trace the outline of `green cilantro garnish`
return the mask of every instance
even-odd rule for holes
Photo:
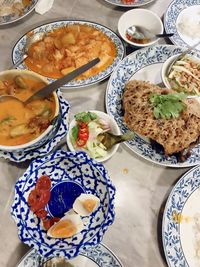
[[[186,108],[186,105],[182,100],[186,99],[187,96],[182,92],[180,93],[160,94],[151,94],[149,98],[149,99],[151,103],[154,107],[154,111],[153,112],[154,116],[157,120],[159,118],[166,119],[175,118],[179,117],[180,113]]]
[[[77,121],[78,121],[87,123],[91,121],[92,120],[96,119],[97,117],[97,115],[91,112],[82,112],[75,115],[76,122]]]

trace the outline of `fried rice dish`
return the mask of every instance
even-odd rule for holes
[[[200,134],[200,103],[195,99],[185,99],[184,103],[186,107],[180,114],[178,117],[166,119],[160,118],[155,118],[154,113],[154,108],[149,100],[150,95],[154,93],[162,95],[165,94],[171,94],[175,92],[173,90],[165,89],[149,83],[149,82],[133,80],[128,82],[125,87],[125,91],[123,97],[124,120],[129,129],[156,142],[162,146],[166,155],[171,155],[175,153],[180,153],[191,147],[198,142]]]

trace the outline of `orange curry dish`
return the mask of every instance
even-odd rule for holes
[[[44,76],[52,78],[59,78],[65,75],[95,58],[99,56],[100,62],[96,66],[79,76],[78,79],[84,79],[93,76],[106,69],[113,61],[116,56],[116,47],[112,40],[99,30],[91,26],[85,25],[75,24],[59,28],[47,33],[42,40],[34,43],[28,48],[28,56],[25,63],[29,69]]]
[[[53,95],[42,99],[38,99],[31,102],[26,105],[19,101],[14,99],[8,99],[1,102],[0,107],[0,145],[11,146],[15,146],[24,144],[29,142],[33,140],[39,136],[48,128],[51,122],[54,117],[56,105]],[[21,75],[17,75],[12,78],[7,78],[0,80],[0,95],[13,95],[23,101],[32,95],[37,91],[46,85],[45,83],[36,79],[28,77]]]

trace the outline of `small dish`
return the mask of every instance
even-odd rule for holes
[[[115,214],[114,208],[115,188],[111,181],[106,169],[101,163],[98,163],[92,159],[84,152],[70,152],[59,150],[42,158],[38,158],[32,162],[22,177],[20,177],[15,186],[15,195],[13,199],[13,203],[11,209],[11,214],[17,225],[19,238],[26,244],[36,249],[40,255],[47,259],[51,257],[64,257],[68,259],[75,257],[91,247],[100,243],[104,234],[110,225],[114,222]],[[82,217],[84,225],[84,229],[69,238],[53,238],[48,236],[46,231],[43,226],[42,220],[38,217],[30,210],[29,201],[30,192],[35,188],[36,183],[40,177],[46,175],[51,179],[51,189],[50,198],[45,208],[49,214],[49,218],[55,217],[55,212],[59,213],[56,217],[62,218],[65,213],[72,209],[74,199],[83,193],[96,195],[100,200],[100,204],[97,210],[93,212],[90,216]],[[40,200],[34,203],[41,203]]]
[[[120,130],[115,120],[109,115],[103,112],[95,110],[91,110],[90,112],[94,113],[100,118],[107,122],[111,129],[111,133],[115,134],[116,135],[120,135]],[[119,146],[119,144],[115,144],[109,151],[108,149],[107,155],[102,157],[96,158],[94,159],[98,162],[103,162],[107,160],[113,156],[116,152]],[[77,124],[75,119],[73,119],[70,124],[69,126],[69,130],[67,136],[67,144],[70,151],[77,151],[76,147],[75,149],[71,141],[70,135],[73,127]],[[84,150],[82,149],[80,148],[80,150]],[[83,151],[87,152],[86,150]]]
[[[143,43],[143,44],[130,41],[127,37],[126,34],[127,29],[132,25],[145,27],[145,28],[153,33],[158,34],[164,33],[163,32],[163,25],[161,20],[158,15],[151,11],[144,9],[133,9],[126,12],[120,17],[120,18],[118,22],[118,31],[122,38],[129,44],[133,46],[140,47],[144,47],[152,45],[157,42],[159,38],[156,38],[152,41],[147,43]]]
[[[15,1],[14,0],[15,4],[23,3],[27,2],[27,4],[21,9],[23,10],[18,10],[18,12],[12,12],[8,14],[4,13],[2,9],[4,8],[2,7],[1,6],[0,22],[0,26],[7,25],[18,21],[23,19],[24,18],[33,11],[35,7],[38,2],[38,0],[34,0],[30,1]],[[8,3],[6,6],[6,9],[11,9],[13,5],[13,1],[9,1],[12,3]],[[7,2],[9,2],[8,0]]]
[[[161,70],[161,74],[162,80],[165,86],[170,89],[171,88],[177,90],[175,91],[180,91],[187,92],[193,94],[199,94],[200,92],[198,88],[199,88],[200,83],[194,78],[189,73],[189,72],[194,71],[198,79],[200,76],[200,69],[198,74],[198,65],[200,64],[200,60],[197,56],[188,54],[184,57],[184,61],[183,60],[182,58],[176,62],[175,63],[178,69],[179,68],[180,68],[178,71],[177,78],[175,74],[170,80],[167,74],[169,66],[173,63],[173,62],[180,54],[176,55],[174,55],[170,57],[164,62]],[[183,62],[184,63],[185,60],[185,64],[187,59],[188,60],[193,64],[197,64],[195,65],[191,65],[195,67],[194,68],[190,68],[186,67],[185,69]],[[185,79],[185,81],[183,81],[181,86],[181,79]],[[185,71],[181,71],[181,68],[183,69],[184,67]],[[173,70],[171,68],[170,72],[171,74]],[[190,80],[190,83],[187,83],[188,79]],[[180,80],[180,84],[179,82],[178,80]],[[178,79],[177,81],[175,80]]]

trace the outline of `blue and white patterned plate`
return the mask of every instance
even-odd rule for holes
[[[120,0],[103,0],[111,4],[116,6],[127,7],[136,7],[143,6],[152,2],[156,0],[135,0],[135,2],[130,4],[125,4]]]
[[[106,108],[108,113],[113,116],[117,123],[120,128],[121,132],[125,133],[128,129],[124,122],[123,117],[122,101],[121,101],[124,89],[126,82],[133,79],[150,81],[151,83],[158,84],[162,83],[161,74],[161,69],[164,62],[171,56],[180,53],[182,50],[182,48],[170,45],[157,45],[138,50],[123,59],[123,60],[117,67],[113,73],[110,78],[107,86],[106,99]],[[157,164],[172,167],[185,167],[194,166],[200,163],[200,144],[191,150],[192,154],[185,162],[181,163],[180,164],[175,156],[166,157],[162,152],[159,153],[154,150],[149,142],[136,135],[135,139],[132,140],[126,143],[129,148],[137,154],[142,157]]]
[[[57,90],[57,94],[59,99],[61,113],[62,115],[57,127],[56,134],[48,142],[32,151],[24,151],[24,150],[16,152],[11,152],[1,151],[0,149],[0,158],[4,158],[14,162],[21,162],[39,157],[45,156],[46,154],[50,153],[63,138],[67,135],[68,129],[68,118],[70,107],[68,101],[63,98],[61,92]]]
[[[185,21],[189,22],[189,20],[193,21],[195,20],[199,22],[200,4],[200,0],[172,0],[165,13],[164,18],[164,25],[166,33],[170,33],[172,32],[175,34],[169,39],[175,44],[184,47],[190,46],[196,44],[199,40],[199,38],[195,38],[193,34],[192,38],[182,33],[179,28],[179,23],[183,18],[184,15],[185,17]],[[198,46],[197,49],[200,50],[200,46]]]
[[[199,248],[200,241],[200,237],[199,233],[200,227],[200,211],[199,207],[200,195],[200,166],[198,166],[185,173],[181,178],[176,184],[172,190],[168,198],[165,208],[163,216],[162,229],[162,234],[163,244],[165,255],[169,267],[195,267],[199,266],[200,258],[200,246]]]
[[[69,260],[69,264],[70,263],[74,265],[74,267],[81,267],[85,266],[90,267],[123,267],[119,260],[113,252],[104,245],[101,243],[96,246],[91,248],[79,254],[79,256],[73,260]],[[33,249],[27,253],[17,267],[41,267],[39,266],[40,260],[40,256],[37,251]]]
[[[33,11],[38,1],[39,0],[32,0],[30,5],[27,6],[24,10],[22,14],[13,13],[9,15],[4,16],[0,16],[0,26],[2,25],[6,25],[20,20],[27,16],[27,15]]]
[[[108,68],[96,75],[82,80],[74,80],[70,82],[63,86],[63,88],[78,88],[91,85],[99,82],[103,80],[108,77],[116,66],[122,59],[124,57],[125,49],[123,44],[121,40],[117,35],[117,34],[112,31],[108,28],[102,25],[92,22],[80,20],[60,20],[62,21],[57,21],[42,25],[38,27],[31,30],[30,32],[49,32],[57,28],[63,27],[63,26],[76,24],[87,25],[91,26],[101,31],[105,34],[112,40],[116,47],[117,53],[116,57],[113,62]],[[13,63],[15,63],[20,59],[21,59],[24,53],[23,51],[25,43],[26,43],[26,37],[27,33],[21,37],[17,42],[14,47],[12,53],[12,57]],[[18,67],[21,69],[25,69],[27,68],[25,64],[22,64]],[[48,78],[49,82],[55,81],[54,80],[54,79]]]
[[[103,165],[90,158],[85,152],[69,152],[60,150],[42,158],[38,158],[32,162],[27,170],[21,178],[16,182],[14,201],[11,209],[11,213],[17,225],[19,238],[26,244],[34,248],[45,258],[54,257],[65,257],[69,259],[75,257],[87,249],[100,243],[106,230],[114,221],[114,206],[115,188],[112,184],[106,170]],[[96,195],[100,200],[100,207],[88,217],[81,217],[85,226],[83,230],[70,238],[60,239],[51,238],[47,236],[47,231],[43,228],[41,220],[33,214],[29,207],[27,202],[28,196],[35,186],[37,179],[43,175],[48,175],[52,183],[52,191],[54,195],[58,194],[57,200],[54,204],[51,198],[48,206],[49,214],[55,211],[60,212],[59,217],[63,216],[65,212],[72,208],[73,203],[73,199],[82,193],[90,193]]]

